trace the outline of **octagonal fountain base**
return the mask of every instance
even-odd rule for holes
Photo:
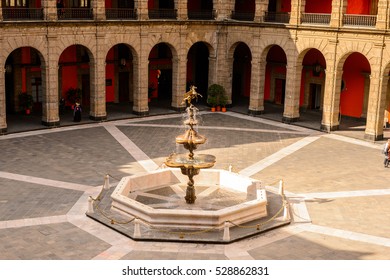
[[[290,219],[286,217],[284,200],[283,196],[260,187],[259,182],[232,172],[213,169],[203,170],[196,176],[195,185],[197,199],[194,204],[187,204],[184,198],[188,179],[179,169],[166,168],[158,171],[132,176],[124,177],[115,188],[103,189],[98,199],[94,201],[86,215],[135,240],[227,243],[257,234],[290,223]]]

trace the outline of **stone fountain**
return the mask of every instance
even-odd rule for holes
[[[199,174],[200,169],[210,168],[214,166],[215,162],[215,156],[207,154],[194,155],[194,151],[198,145],[205,143],[207,139],[198,133],[194,128],[198,123],[195,117],[196,108],[192,103],[192,99],[197,99],[199,94],[196,91],[196,87],[192,85],[190,91],[186,93],[183,103],[188,103],[187,112],[188,117],[184,124],[189,127],[185,132],[185,133],[176,137],[176,143],[183,145],[185,149],[189,151],[189,155],[181,154],[174,154],[170,155],[165,162],[168,167],[179,168],[181,169],[182,174],[187,175],[189,179],[187,186],[185,199],[188,204],[193,204],[196,199],[194,183],[193,177]]]
[[[176,137],[176,143],[182,145],[189,152],[180,154],[174,153],[167,157],[165,161],[165,167],[155,171],[124,177],[120,181],[112,191],[107,182],[96,200],[90,199],[88,216],[136,240],[183,241],[183,236],[188,235],[185,241],[204,242],[229,242],[253,235],[265,230],[289,223],[290,219],[280,218],[281,213],[285,204],[284,197],[268,191],[256,180],[225,170],[211,168],[215,165],[216,160],[215,156],[208,154],[194,154],[198,146],[205,143],[207,139],[196,131],[198,122],[196,116],[197,108],[191,103],[201,95],[196,92],[196,87],[191,87],[190,91],[185,94],[182,104],[187,104],[184,133]],[[225,232],[231,228],[232,237]],[[271,218],[265,222],[270,212]],[[193,177],[196,176],[196,185]]]

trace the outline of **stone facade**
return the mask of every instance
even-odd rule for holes
[[[14,50],[23,47],[32,47],[39,53],[41,64],[43,99],[42,123],[51,126],[58,125],[60,121],[58,109],[58,62],[61,54],[68,47],[75,44],[84,46],[87,50],[90,58],[91,95],[90,118],[98,120],[106,119],[105,86],[105,61],[108,51],[117,44],[125,44],[131,49],[133,60],[133,111],[141,115],[148,114],[148,80],[143,78],[148,76],[149,53],[156,44],[163,43],[168,45],[172,53],[172,107],[180,110],[182,106],[179,94],[186,89],[186,66],[188,50],[197,42],[203,42],[209,48],[209,83],[221,83],[232,97],[232,85],[233,59],[235,47],[242,42],[248,46],[252,56],[249,112],[257,114],[264,110],[264,98],[265,68],[267,53],[272,46],[277,45],[283,49],[287,57],[286,88],[283,118],[284,122],[292,122],[299,118],[299,106],[302,65],[304,57],[308,50],[315,49],[321,52],[326,61],[325,78],[321,108],[323,113],[321,127],[325,132],[337,129],[339,125],[340,92],[344,62],[351,53],[358,52],[368,60],[371,68],[366,109],[366,137],[374,140],[383,138],[384,115],[388,105],[388,81],[390,66],[390,38],[385,31],[389,29],[389,1],[379,0],[376,25],[371,27],[360,27],[342,26],[347,0],[332,1],[332,12],[329,25],[301,24],[301,15],[304,10],[305,0],[291,0],[290,23],[280,24],[263,22],[263,14],[267,9],[268,1],[256,0],[255,18],[252,22],[231,20],[231,12],[234,8],[234,0],[214,0],[215,20],[188,20],[186,0],[175,0],[175,6],[178,12],[177,20],[148,20],[147,0],[134,1],[139,15],[137,20],[118,21],[106,20],[104,4],[105,0],[93,0],[91,5],[94,13],[93,19],[82,21],[58,21],[54,0],[43,0],[44,20],[36,22],[24,21],[4,21],[0,12],[0,104],[0,129],[5,131],[7,127],[5,97],[5,66],[7,58]]]

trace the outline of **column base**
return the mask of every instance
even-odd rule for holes
[[[43,121],[42,119],[41,124],[48,127],[59,127],[60,125],[60,121],[55,121],[51,122]]]
[[[94,116],[90,115],[89,118],[90,119],[94,121],[105,121],[107,120],[107,116]]]
[[[377,135],[365,134],[364,137],[364,139],[372,141],[376,141],[383,140],[384,138],[383,134],[379,135]]]
[[[7,128],[0,128],[0,135],[3,135],[7,133]]]
[[[330,126],[328,125],[321,124],[321,126],[320,130],[325,132],[329,132],[328,133],[332,131],[335,131],[339,129],[339,125]]]
[[[144,111],[140,112],[133,110],[133,112],[132,113],[138,116],[148,116],[149,115],[149,111]]]
[[[185,112],[186,108],[187,107],[177,107],[171,106],[171,109],[177,112],[182,112],[180,113]]]
[[[282,121],[284,123],[291,124],[289,123],[297,122],[299,119],[299,117],[294,118],[286,117],[283,116]]]
[[[264,110],[253,110],[249,109],[248,112],[249,115],[253,116],[262,115],[264,112]]]

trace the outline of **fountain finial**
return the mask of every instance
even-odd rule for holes
[[[203,97],[202,95],[197,92],[196,91],[197,87],[196,87],[193,85],[192,84],[189,91],[185,93],[183,100],[181,104],[186,104],[186,100],[187,101],[189,106],[192,105],[192,100],[194,99],[198,100],[198,96]]]

